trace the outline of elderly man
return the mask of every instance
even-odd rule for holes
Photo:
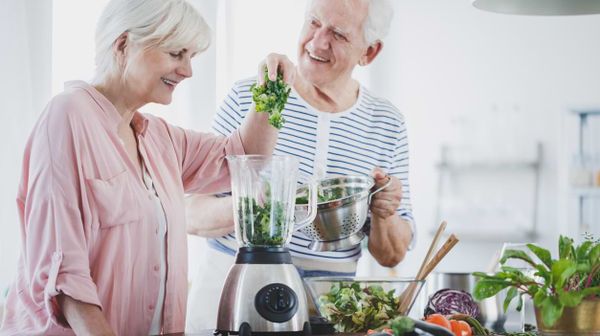
[[[274,153],[280,155],[293,155],[300,159],[300,171],[320,178],[330,175],[373,175],[377,186],[383,186],[391,176],[391,184],[380,193],[375,194],[371,204],[368,245],[369,251],[382,266],[393,267],[403,259],[414,235],[408,180],[408,144],[404,118],[390,102],[374,95],[352,78],[353,68],[370,64],[382,50],[382,39],[388,32],[392,14],[391,3],[387,0],[313,0],[308,5],[304,24],[299,41],[296,67],[285,55],[270,54],[259,70],[258,81],[262,81],[261,71],[266,67],[271,79],[275,79],[277,71],[283,72],[284,78],[293,88],[283,113],[286,122],[280,133]],[[208,240],[208,246],[202,257],[201,268],[192,286],[189,298],[186,330],[190,332],[215,327],[219,296],[228,270],[233,263],[237,244],[232,233],[234,228],[231,197],[195,196],[188,199],[188,233],[209,237],[220,237]],[[290,247],[294,262],[302,276],[335,275],[354,275],[361,252],[360,246],[341,251],[329,252],[314,252],[307,247],[310,242],[302,233],[295,232]],[[214,129],[221,134],[230,134],[241,124],[252,102],[250,87],[256,79],[238,81],[224,100],[214,122]]]

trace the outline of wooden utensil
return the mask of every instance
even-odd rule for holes
[[[419,270],[416,275],[416,278],[419,278],[423,271],[425,267],[425,266],[429,261],[431,257],[433,252],[437,247],[439,241],[447,225],[447,221],[442,221],[439,226],[434,236],[424,259],[421,264]]]
[[[442,247],[438,250],[433,258],[429,259],[446,226],[446,222],[442,222],[431,244],[427,254],[415,279],[419,281],[425,280],[426,278],[447,254],[459,241],[457,237],[453,234],[450,235]],[[417,289],[417,282],[412,282],[401,295],[401,298],[398,311],[403,315],[406,314]]]
[[[453,234],[451,234],[446,241],[426,266],[419,280],[424,280],[439,263],[445,256],[459,241],[457,237]]]
[[[417,273],[415,279],[419,280],[424,269],[430,259],[433,252],[437,247],[437,245],[447,225],[447,224],[444,220],[439,226],[431,242],[428,250],[424,259],[423,260]],[[402,314],[406,313],[406,311],[417,288],[417,283],[411,283],[403,292],[400,297],[401,299],[399,307],[399,312]]]

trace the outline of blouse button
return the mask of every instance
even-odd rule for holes
[[[149,305],[148,308],[149,310],[153,310],[154,309],[154,305]]]
[[[157,265],[155,265],[153,269],[155,270],[153,271],[159,271],[160,269],[161,268]]]

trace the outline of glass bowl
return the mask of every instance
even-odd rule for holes
[[[408,278],[390,278],[338,277],[308,277],[304,279],[312,300],[319,315],[333,324],[337,331],[344,332],[361,332],[380,327],[388,320],[400,315],[398,309],[404,298],[412,292],[411,298],[406,300],[404,316],[409,313],[425,282]]]

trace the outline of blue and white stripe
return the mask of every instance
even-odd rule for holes
[[[408,177],[408,142],[404,118],[400,112],[388,101],[371,95],[366,88],[361,87],[358,99],[354,106],[346,111],[333,114],[318,111],[303,100],[296,92],[292,91],[285,108],[282,112],[286,122],[279,135],[274,154],[296,156],[300,162],[299,168],[302,173],[310,175],[319,175],[315,166],[325,166],[325,175],[369,175],[376,166],[400,179],[403,185],[403,198],[397,214],[413,224]],[[254,79],[247,79],[236,83],[221,105],[213,124],[213,131],[227,136],[240,126],[252,103],[252,95],[249,87],[254,83]],[[321,260],[335,260],[352,261],[358,259],[361,253],[360,246],[341,251],[329,252],[314,252],[307,248],[311,240],[299,232],[295,232],[289,247],[293,256]],[[211,241],[210,245],[225,252],[233,254],[237,248],[234,233]],[[327,149],[326,162],[319,165],[315,161],[315,151],[319,141],[328,141],[325,145]],[[325,139],[317,136],[317,123],[326,115],[329,125]]]

